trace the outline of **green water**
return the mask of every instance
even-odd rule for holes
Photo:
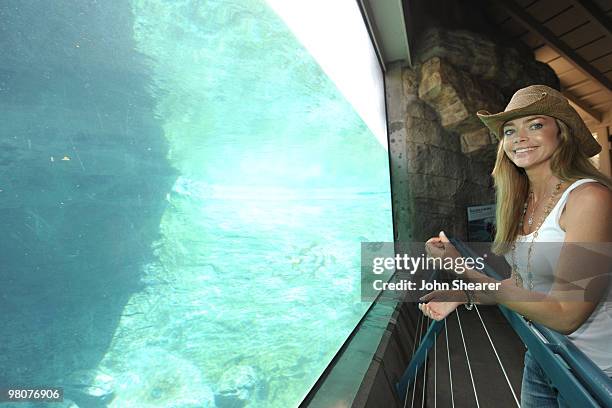
[[[143,289],[130,293],[95,367],[115,393],[108,407],[289,407],[298,405],[370,304],[360,301],[360,241],[392,241],[388,154],[355,111],[278,16],[262,0],[220,1],[133,0],[131,4],[133,45],[149,78],[146,88],[153,114],[167,144],[167,156],[148,162],[173,168],[173,185],[167,192],[155,239],[148,246],[154,255],[138,264]],[[106,119],[102,105],[90,120],[103,126],[129,126]],[[108,204],[124,201],[141,180],[115,192]],[[155,167],[145,167],[137,173],[126,173],[122,177],[145,177],[155,184]],[[93,164],[84,155],[80,167],[75,159],[75,172],[89,170]],[[118,237],[112,251],[118,252],[129,241]],[[127,165],[120,155],[113,155],[118,167]],[[139,215],[146,218],[148,213],[139,209]]]

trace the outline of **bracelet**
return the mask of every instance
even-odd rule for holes
[[[474,305],[472,298],[469,293],[468,290],[464,289],[464,294],[465,292],[468,301],[467,304],[464,304],[465,308],[469,311],[473,309]]]

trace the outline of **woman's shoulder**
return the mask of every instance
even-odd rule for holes
[[[607,236],[610,235],[610,222],[612,219],[612,190],[605,185],[598,182],[585,182],[570,191],[565,208],[564,226],[569,226],[573,225],[580,230],[599,230],[603,228],[602,233]],[[564,229],[569,232],[567,228]]]
[[[571,201],[582,203],[584,200],[601,205],[612,203],[612,191],[610,188],[596,180],[588,179],[588,182],[583,182],[571,190],[568,197],[568,206]]]

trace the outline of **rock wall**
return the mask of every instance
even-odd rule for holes
[[[391,64],[386,73],[386,85],[392,168],[394,216],[397,241],[424,241],[442,230],[463,240],[467,239],[467,206],[494,203],[493,181],[490,175],[494,165],[497,142],[476,116],[476,111],[483,109],[493,112],[502,111],[513,93],[520,88],[537,82],[558,88],[558,80],[551,69],[520,50],[499,45],[483,35],[464,30],[447,30],[437,27],[433,27],[424,32],[417,44],[412,68],[401,62]]]
[[[4,31],[0,49],[3,60],[0,72],[0,234],[0,278],[2,282],[0,293],[0,384],[61,385],[61,379],[81,370],[95,369],[107,350],[127,302],[134,292],[143,290],[143,269],[152,259],[151,245],[159,237],[159,222],[167,204],[166,196],[178,174],[167,161],[168,146],[154,108],[146,60],[134,50],[130,4],[90,4],[86,2],[70,1],[54,4],[42,2],[28,4],[10,0],[0,6]],[[109,25],[107,16],[113,16],[115,24]]]

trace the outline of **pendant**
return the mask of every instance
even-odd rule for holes
[[[515,284],[517,287],[522,288],[523,286],[523,281],[520,275],[517,270],[513,268],[511,272],[511,276],[514,276]]]
[[[533,278],[531,274],[531,272],[528,277],[528,284],[529,290],[533,291],[534,289],[534,285]]]
[[[528,220],[528,224],[530,227],[533,223],[533,218],[531,217],[530,216]]]

